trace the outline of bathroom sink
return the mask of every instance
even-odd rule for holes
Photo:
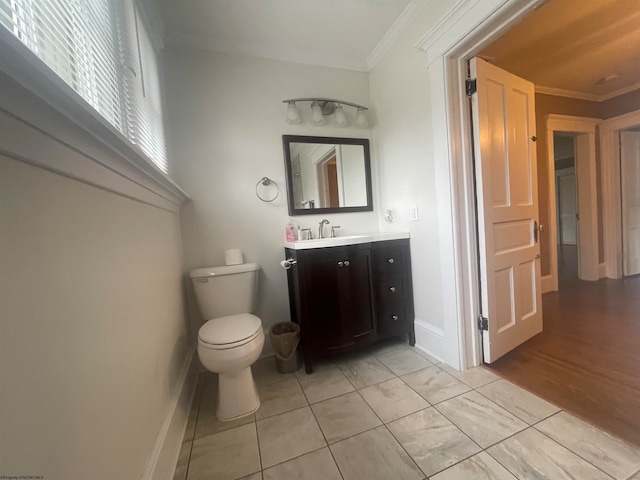
[[[410,238],[409,232],[378,232],[374,233],[348,235],[331,238],[327,238],[297,241],[291,242],[285,241],[283,245],[287,248],[297,250],[321,248],[359,244],[364,243],[381,241],[399,239]]]
[[[340,236],[332,238],[328,238],[305,240],[290,242],[285,242],[285,247],[298,250],[306,249],[321,248],[349,245],[371,242],[373,239],[372,235],[368,234],[364,234],[362,235],[352,235]]]

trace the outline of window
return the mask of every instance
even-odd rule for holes
[[[155,50],[148,29],[143,21],[133,0],[0,0],[0,25],[10,31],[83,99],[133,144],[138,146],[164,174],[168,171],[164,141],[160,82]]]
[[[166,173],[167,169],[163,130],[161,92],[156,53],[150,35],[142,20],[138,11],[133,3],[128,1],[120,4],[122,8],[117,16],[118,20],[117,25],[119,42],[119,54],[122,67],[122,86],[125,107],[123,112],[127,129],[127,136],[131,142],[137,145]]]

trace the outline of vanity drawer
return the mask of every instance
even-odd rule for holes
[[[393,334],[399,331],[406,330],[408,322],[407,308],[405,302],[395,302],[379,307],[377,311],[378,330],[380,334],[384,335]]]
[[[381,275],[375,280],[376,294],[376,299],[380,304],[398,301],[407,299],[406,275],[401,273],[397,274],[391,274]]]
[[[374,247],[372,256],[374,273],[378,274],[393,273],[400,273],[406,270],[406,257],[408,250],[408,244],[403,241],[389,241],[388,245],[378,246]]]

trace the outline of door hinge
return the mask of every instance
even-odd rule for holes
[[[484,317],[481,315],[479,315],[478,318],[478,326],[479,330],[484,331],[488,331],[488,318]]]
[[[468,96],[472,96],[477,90],[477,83],[476,79],[467,79],[465,82],[465,87],[466,95]]]

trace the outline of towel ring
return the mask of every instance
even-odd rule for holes
[[[267,177],[263,177],[257,182],[256,187],[256,196],[262,201],[266,203],[272,202],[278,197],[280,192],[278,184],[269,178]],[[275,194],[272,198],[266,198],[260,195],[259,189],[260,185],[267,187],[267,186],[274,185],[276,189]]]

